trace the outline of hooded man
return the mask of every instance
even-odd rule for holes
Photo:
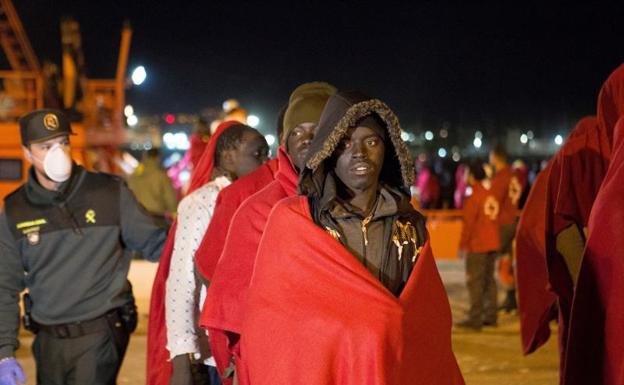
[[[590,204],[591,212],[587,221],[587,237],[580,272],[575,289],[571,313],[565,359],[562,363],[564,385],[588,384],[621,384],[624,380],[624,334],[621,329],[624,319],[624,303],[621,296],[624,271],[623,257],[624,249],[621,233],[622,226],[624,174],[622,170],[624,157],[624,65],[620,65],[610,76],[602,87],[598,100],[598,130],[593,131],[592,140],[588,140],[589,147],[594,149],[593,157],[586,155],[585,166],[590,172],[598,168],[601,158],[595,153],[596,145],[602,149],[599,154],[608,155],[608,168],[604,177],[599,179],[599,190],[593,195],[595,184],[587,183],[576,188],[585,187],[576,196],[589,198],[594,197]],[[601,176],[589,174],[585,178],[597,178]],[[581,204],[572,206],[585,207]]]
[[[206,336],[199,334],[196,326],[197,315],[205,295],[205,289],[197,282],[194,267],[194,255],[211,218],[218,192],[239,176],[247,175],[265,161],[268,153],[268,146],[263,136],[251,127],[232,121],[221,123],[211,138],[191,179],[190,193],[179,204],[177,222],[170,232],[169,237],[154,284],[150,317],[154,322],[150,324],[150,332],[159,339],[151,339],[150,350],[157,349],[159,354],[151,354],[148,367],[148,384],[186,384],[193,380],[193,373],[201,373],[218,378],[214,372],[214,361],[208,352],[200,347]],[[169,381],[169,363],[157,361],[162,359],[163,329],[166,334],[166,345],[172,364],[173,373]],[[166,327],[162,328],[163,304]],[[165,290],[165,303],[161,302]],[[203,365],[212,366],[212,370]],[[193,369],[191,364],[197,364]]]
[[[212,280],[200,322],[200,326],[208,328],[211,339],[211,347],[218,364],[224,364],[219,369],[222,374],[230,362],[229,350],[234,353],[239,384],[247,384],[246,377],[238,346],[238,342],[241,330],[246,292],[252,273],[258,246],[269,214],[273,206],[286,197],[296,195],[299,172],[305,167],[305,160],[321,114],[328,98],[336,92],[333,86],[322,82],[304,83],[296,88],[291,95],[284,119],[284,129],[278,154],[279,168],[275,181],[245,201],[236,212],[230,225],[224,248]],[[228,337],[218,340],[213,337],[220,333]],[[221,352],[229,353],[219,358]],[[218,346],[218,342],[223,342],[222,346]]]
[[[272,209],[259,248],[247,300],[241,338],[241,354],[245,361],[249,380],[253,385],[278,384],[350,385],[355,384],[464,384],[451,348],[451,318],[448,300],[431,254],[423,217],[411,208],[408,190],[412,184],[413,164],[406,146],[400,137],[401,130],[396,116],[384,103],[357,92],[340,92],[330,98],[323,112],[299,184],[301,195],[284,199]]]

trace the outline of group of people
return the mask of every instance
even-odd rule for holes
[[[57,110],[37,110],[19,119],[25,158],[32,164],[26,183],[6,198],[0,218],[0,385],[24,383],[24,373],[14,354],[18,347],[19,295],[25,288],[23,325],[37,334],[33,344],[38,384],[114,384],[131,334],[138,320],[128,273],[132,250],[159,264],[151,297],[148,333],[147,383],[151,385],[206,384],[398,384],[464,384],[451,344],[451,314],[448,299],[434,260],[424,216],[412,207],[410,189],[416,172],[397,117],[384,102],[356,91],[340,91],[326,82],[300,84],[292,93],[278,123],[279,150],[275,159],[268,159],[268,144],[257,130],[236,121],[223,121],[202,148],[193,169],[190,185],[171,226],[152,213],[172,208],[145,209],[120,178],[88,171],[72,161],[70,141],[72,130],[66,115]],[[535,182],[518,223],[518,182],[501,148],[495,148],[490,156],[491,174],[481,162],[470,164],[460,249],[466,260],[470,305],[468,317],[458,325],[476,330],[497,324],[495,259],[511,270],[512,239],[516,236],[516,274],[507,290],[507,301],[515,301],[517,283],[525,354],[535,350],[548,339],[554,304],[558,307],[562,384],[622,384],[624,302],[618,294],[624,271],[621,260],[622,164],[624,125],[624,65],[611,74],[599,96],[597,118],[583,119]]]
[[[299,85],[292,93],[277,130],[280,141],[277,158],[266,161],[267,145],[254,129],[235,122],[224,122],[216,129],[192,175],[190,191],[178,207],[177,219],[169,233],[153,287],[148,340],[148,384],[294,384],[390,384],[421,383],[458,384],[464,383],[451,347],[451,316],[448,300],[433,259],[423,216],[412,208],[409,190],[413,183],[414,164],[403,140],[397,116],[381,101],[354,91],[338,91],[328,83],[316,82]]]

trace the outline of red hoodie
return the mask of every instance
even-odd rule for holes
[[[297,190],[298,174],[284,149],[280,147],[278,155],[279,169],[275,181],[245,201],[236,212],[231,222],[223,251],[213,276],[200,321],[200,326],[208,329],[211,337],[210,344],[221,373],[225,370],[232,353],[235,357],[239,384],[244,385],[248,384],[238,345],[238,337],[241,332],[244,315],[244,306],[259,244],[271,209],[282,199],[296,195]],[[227,345],[228,338],[212,338],[219,334],[230,337]],[[218,342],[223,343],[219,347]]]
[[[472,184],[472,194],[464,201],[463,216],[463,224],[460,245],[460,249],[473,253],[480,253],[496,251],[500,248],[500,243],[498,215],[500,210],[500,206],[492,190],[488,190],[479,183]]]
[[[514,177],[514,173],[510,166],[507,166],[497,172],[492,180],[492,192],[499,203],[500,209],[498,219],[500,225],[506,225],[514,223],[518,213],[517,210],[517,199],[515,199],[514,187],[512,183]]]

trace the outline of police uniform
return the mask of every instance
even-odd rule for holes
[[[18,345],[19,311],[18,304],[19,292],[27,288],[32,302],[27,304],[30,309],[31,327],[37,331],[33,351],[37,366],[37,384],[114,384],[129,340],[129,335],[136,325],[136,313],[130,285],[127,279],[131,250],[139,251],[149,260],[156,261],[159,257],[166,234],[140,205],[122,180],[111,175],[89,172],[74,163],[70,178],[61,184],[58,191],[47,190],[39,184],[32,166],[26,183],[6,198],[0,218],[0,358],[11,356]],[[51,110],[38,110],[20,119],[22,141],[25,145],[72,133],[69,122],[62,112]]]

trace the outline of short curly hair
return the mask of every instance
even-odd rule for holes
[[[225,151],[236,149],[241,144],[243,137],[246,132],[252,132],[257,133],[257,131],[251,127],[241,123],[230,126],[219,137],[216,144],[215,151],[215,166],[221,166],[220,162],[221,160],[221,154]]]

